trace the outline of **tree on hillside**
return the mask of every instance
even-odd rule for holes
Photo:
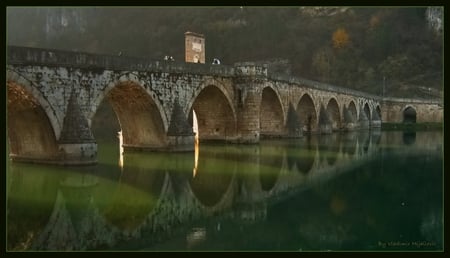
[[[339,28],[333,33],[332,38],[333,43],[333,47],[337,49],[345,48],[349,44],[350,40],[349,41],[349,36],[346,30],[342,28]]]

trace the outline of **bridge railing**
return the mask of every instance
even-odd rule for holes
[[[381,101],[419,103],[442,104],[442,100],[426,100],[408,99],[384,97],[333,85],[293,76],[288,74],[283,74],[270,72],[266,65],[253,62],[249,62],[237,63],[233,66],[189,63],[160,60],[154,60],[147,58],[94,54],[83,52],[77,52],[62,50],[13,46],[8,46],[7,57],[7,65],[33,65],[53,67],[69,67],[94,70],[100,70],[149,71],[179,73],[187,73],[207,75],[217,75],[225,77],[243,76],[252,76],[263,77],[272,80],[294,84],[298,87],[304,86],[315,89],[366,98]]]
[[[36,65],[53,67],[60,66],[96,70],[114,70],[137,71],[153,71],[179,73],[188,73],[205,74],[225,76],[234,76],[234,67],[223,65],[210,65],[159,60],[155,60],[144,58],[121,56],[93,54],[89,53],[50,49],[13,46],[8,46],[7,57],[7,64],[12,65]]]
[[[299,77],[294,77],[290,75],[281,74],[269,73],[268,78],[272,80],[285,82],[295,84],[299,86],[306,86],[310,88],[326,91],[339,93],[358,97],[362,97],[379,101],[383,100],[380,96],[367,93],[351,89],[328,84]]]
[[[430,99],[418,99],[402,98],[388,97],[384,97],[383,100],[385,102],[407,103],[414,104],[412,103],[423,104],[432,104],[439,105],[439,106],[443,105],[443,101],[442,100]]]
[[[332,92],[334,92],[348,95],[352,95],[358,97],[362,97],[371,99],[382,102],[395,102],[410,103],[427,104],[431,104],[442,105],[442,100],[438,99],[418,99],[404,98],[388,97],[384,97],[355,90],[343,87],[339,87],[337,86],[306,79],[299,77],[294,77],[290,75],[270,73],[268,73],[268,78],[272,80],[286,82],[295,84],[299,86],[304,85],[310,88]]]

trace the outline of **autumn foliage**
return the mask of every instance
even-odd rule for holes
[[[338,28],[333,34],[332,39],[333,43],[333,47],[338,49],[346,47],[349,43],[349,36],[346,30],[342,28]]]

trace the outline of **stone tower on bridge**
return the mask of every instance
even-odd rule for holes
[[[205,63],[205,39],[203,34],[200,34],[189,31],[185,33],[185,62],[201,63]]]

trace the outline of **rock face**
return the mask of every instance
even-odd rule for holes
[[[305,14],[312,16],[331,16],[335,15],[339,13],[343,13],[348,11],[349,7],[300,7],[300,11]]]
[[[88,19],[87,19],[92,12],[88,9],[81,11],[74,8],[51,8],[53,9],[42,10],[40,11],[45,12],[45,26],[44,30],[48,40],[57,37],[62,33],[69,30],[74,31],[78,33],[84,33],[88,25]]]
[[[426,11],[426,18],[430,27],[435,31],[440,34],[442,33],[443,27],[443,7],[428,7]]]

